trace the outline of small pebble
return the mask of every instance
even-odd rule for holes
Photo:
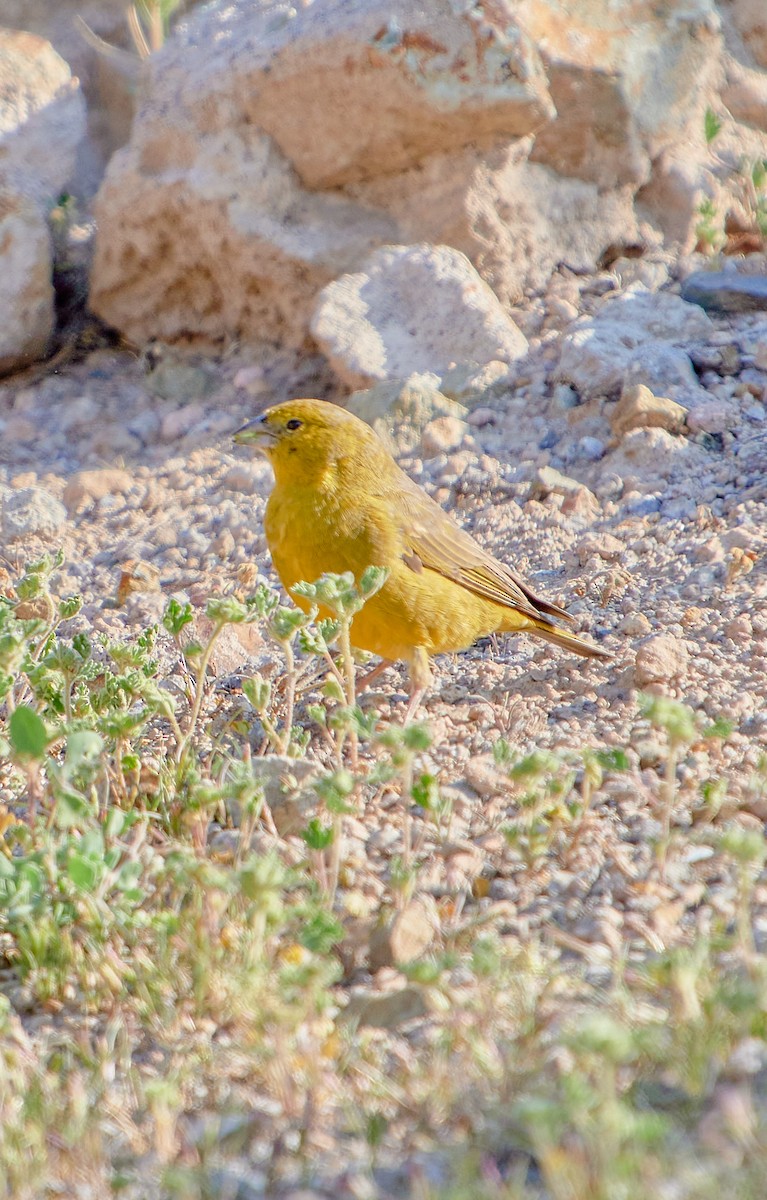
[[[642,637],[647,635],[651,629],[650,623],[646,616],[640,612],[628,614],[624,617],[619,626],[619,630],[627,636],[636,637]]]
[[[685,643],[670,633],[661,633],[650,636],[637,650],[634,670],[635,682],[639,687],[652,683],[667,682],[684,677],[687,671],[689,656]]]
[[[465,422],[456,417],[450,416],[442,416],[436,418],[427,424],[421,435],[421,451],[426,458],[432,458],[459,446],[468,428]]]
[[[578,456],[592,462],[600,460],[604,455],[606,451],[606,446],[601,440],[595,437],[585,436],[578,441],[577,446]]]

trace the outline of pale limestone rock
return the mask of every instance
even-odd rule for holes
[[[691,432],[696,433],[702,432],[712,434],[722,433],[731,428],[738,420],[738,406],[716,398],[707,400],[692,407],[687,414],[687,425]]]
[[[392,1030],[396,1030],[403,1024],[421,1019],[429,1012],[423,989],[416,986],[409,985],[390,991],[380,991],[369,988],[357,988],[352,991],[348,1004],[339,1012],[339,1024]]]
[[[767,133],[767,74],[762,70],[749,68],[729,56],[726,62],[726,81],[721,93],[721,99],[733,117],[737,120]]]
[[[753,629],[751,617],[746,612],[730,620],[725,627],[725,632],[727,636],[738,645],[743,646],[749,645],[752,639],[753,633]]]
[[[340,271],[351,267],[374,245],[396,232],[387,219],[333,194],[310,196],[269,139],[232,118],[232,127],[201,135],[193,115],[180,107],[160,125],[138,118],[131,143],[114,156],[94,207],[99,228],[92,274],[91,309],[139,343],[154,337],[170,342],[183,337],[213,347],[232,335],[254,342],[269,338],[293,345],[305,342],[316,293]]]
[[[374,930],[370,941],[369,964],[373,972],[385,967],[395,966],[419,959],[428,949],[434,939],[438,923],[436,909],[432,898],[424,896],[411,901]]]
[[[702,200],[716,189],[713,174],[699,147],[693,153],[688,144],[677,147],[671,146],[663,150],[654,161],[651,179],[637,192],[637,210],[647,217],[667,241],[677,244],[686,252],[692,251],[697,241],[695,228],[700,218],[699,207]]]
[[[444,372],[440,382],[440,391],[449,398],[474,410],[477,405],[485,403],[490,397],[508,390],[513,386],[514,375],[506,362],[492,361],[479,367],[473,364],[461,364]]]
[[[710,335],[712,327],[710,320],[697,305],[690,304],[671,294],[646,292],[637,285],[619,296],[606,302],[595,316],[579,320],[563,338],[558,371],[559,378],[571,382],[582,396],[612,395],[626,383],[642,383],[654,390],[672,390],[686,396],[701,393],[690,359],[679,344]]]
[[[549,466],[537,468],[531,484],[530,499],[542,499],[551,494],[559,495],[572,503],[578,499],[585,500],[587,507],[598,510],[599,502],[594,494],[583,483],[568,476]]]
[[[585,564],[590,558],[596,557],[608,562],[617,562],[623,557],[626,548],[622,542],[612,534],[605,532],[599,533],[590,533],[580,540],[576,548],[576,554],[581,565]]]
[[[535,128],[553,113],[535,52],[518,29],[508,0],[496,4],[497,19],[460,11],[447,0],[429,0],[414,12],[407,0],[323,0],[297,9],[274,0],[257,5],[240,0],[199,10],[149,63],[146,93],[134,123],[130,144],[113,158],[96,204],[99,230],[92,280],[91,307],[134,340],[189,338],[213,345],[229,337],[301,344],[306,339],[311,305],[320,289],[338,275],[355,268],[376,244],[404,241],[395,216],[340,189],[374,176],[419,169],[423,159],[512,139]]]
[[[340,378],[351,387],[404,376],[414,372],[433,372],[438,375],[459,362],[487,363],[496,359],[509,363],[526,354],[527,341],[465,256],[448,246],[386,246],[373,253],[362,265],[360,272],[340,277],[321,292],[310,329]]]
[[[608,246],[616,242],[632,243],[640,237],[630,187],[602,189],[592,182],[562,177],[545,165],[525,161],[532,144],[530,138],[489,151],[467,150],[431,156],[416,168],[398,175],[378,177],[345,190],[358,201],[385,211],[397,222],[402,242],[448,243],[464,252],[504,304],[518,301],[527,287],[543,287],[560,262],[577,271],[590,271]]]
[[[541,51],[558,117],[538,134],[532,157],[564,174],[590,180],[604,187],[644,183],[650,178],[653,160],[666,148],[689,136],[703,152],[702,120],[708,98],[707,89],[716,72],[721,47],[720,20],[712,0],[690,4],[683,0],[673,0],[661,10],[650,0],[632,4],[601,2],[573,6],[568,0],[521,0],[518,10],[520,22]]]
[[[72,181],[78,149],[85,133],[85,107],[77,79],[72,78],[70,68],[47,41],[31,33],[0,28],[0,182],[12,183],[45,205],[55,200],[59,192]]]
[[[516,5],[506,0],[483,6],[456,5],[448,0],[426,0],[415,7],[410,0],[320,0],[301,8],[268,0],[257,7],[250,2],[215,6],[188,23],[158,63],[156,78],[179,69],[189,72],[185,100],[202,107],[212,94],[224,106],[243,87],[244,117],[272,140],[309,190],[334,188],[377,175],[391,175],[418,164],[427,155],[529,134],[554,114],[537,53],[514,19]],[[210,117],[215,125],[224,113]]]
[[[0,313],[0,375],[17,369],[44,355],[54,327],[54,302],[52,282],[52,247],[46,219],[48,208],[71,179],[85,124],[83,99],[68,67],[45,40],[29,33],[0,28]]]
[[[236,463],[227,470],[222,480],[222,487],[246,495],[255,495],[260,491],[262,484],[262,479],[258,471],[249,465],[241,463]]]
[[[649,388],[641,384],[625,388],[609,419],[611,428],[614,434],[619,437],[634,428],[659,427],[674,433],[679,433],[685,424],[686,409],[681,405],[667,398],[655,396]]]
[[[142,65],[140,57],[131,50],[123,49],[127,27],[127,5],[125,0],[2,0],[2,19],[6,26],[31,31],[48,40],[79,82],[87,105],[87,137],[78,150],[75,178],[77,196],[91,197],[98,188],[109,156],[128,139]],[[85,35],[81,21],[100,39],[115,48],[111,54],[99,48]]]
[[[44,356],[54,326],[54,298],[51,277],[51,246],[48,228],[40,209],[35,201],[12,187],[0,187],[0,346],[0,375],[17,369]]]
[[[763,0],[731,0],[727,7],[728,15],[733,22],[744,42],[758,64],[767,68],[767,10]]]
[[[632,637],[643,637],[649,633],[651,628],[650,622],[646,616],[639,612],[635,612],[626,615],[621,621],[619,625],[619,629],[625,636]]]
[[[671,478],[688,474],[692,477],[711,461],[708,452],[687,439],[676,436],[658,427],[633,429],[625,434],[618,449],[607,455],[603,461],[605,473],[616,473],[623,477],[628,492],[634,485],[631,480],[641,481],[640,485],[643,492],[652,491],[658,484]]]
[[[51,536],[57,533],[66,522],[67,513],[63,505],[54,497],[44,489],[34,486],[6,492],[3,496],[0,526],[4,540],[10,542],[33,535],[44,536]]]

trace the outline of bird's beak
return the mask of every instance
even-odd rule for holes
[[[233,435],[233,440],[240,445],[250,445],[262,450],[267,450],[273,446],[278,438],[276,432],[264,423],[263,417],[258,417],[239,428]]]

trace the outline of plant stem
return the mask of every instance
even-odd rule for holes
[[[182,736],[177,748],[176,760],[179,764],[185,755],[189,742],[194,732],[201,708],[205,692],[205,685],[207,668],[215,645],[225,625],[224,621],[216,624],[210,639],[203,650],[196,674],[194,694],[186,734]]]
[[[665,878],[665,871],[671,832],[671,821],[673,805],[676,791],[676,774],[678,762],[678,744],[672,741],[669,747],[669,751],[665,766],[662,788],[663,806],[661,839],[658,850],[658,863],[661,879]]]
[[[291,740],[295,705],[296,685],[297,680],[295,662],[295,657],[291,640],[286,640],[283,644],[287,668],[286,691],[286,706],[285,729],[282,745],[282,752],[288,754]]]
[[[355,666],[352,652],[350,636],[350,620],[344,615],[341,619],[341,626],[339,639],[342,659],[346,704],[352,709],[356,702],[355,679]],[[358,740],[356,728],[352,727],[349,732],[350,736],[350,748],[351,768],[355,773],[358,768]],[[344,740],[344,733],[342,733],[339,743],[339,766]]]

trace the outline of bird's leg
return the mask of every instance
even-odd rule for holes
[[[392,661],[388,659],[384,659],[358,680],[357,686],[359,691],[366,688],[378,678],[387,669],[392,665]]]
[[[410,662],[410,674],[411,692],[405,715],[405,724],[412,720],[428,688],[432,682],[432,675],[427,652],[423,646],[417,646],[414,650],[413,656]]]

